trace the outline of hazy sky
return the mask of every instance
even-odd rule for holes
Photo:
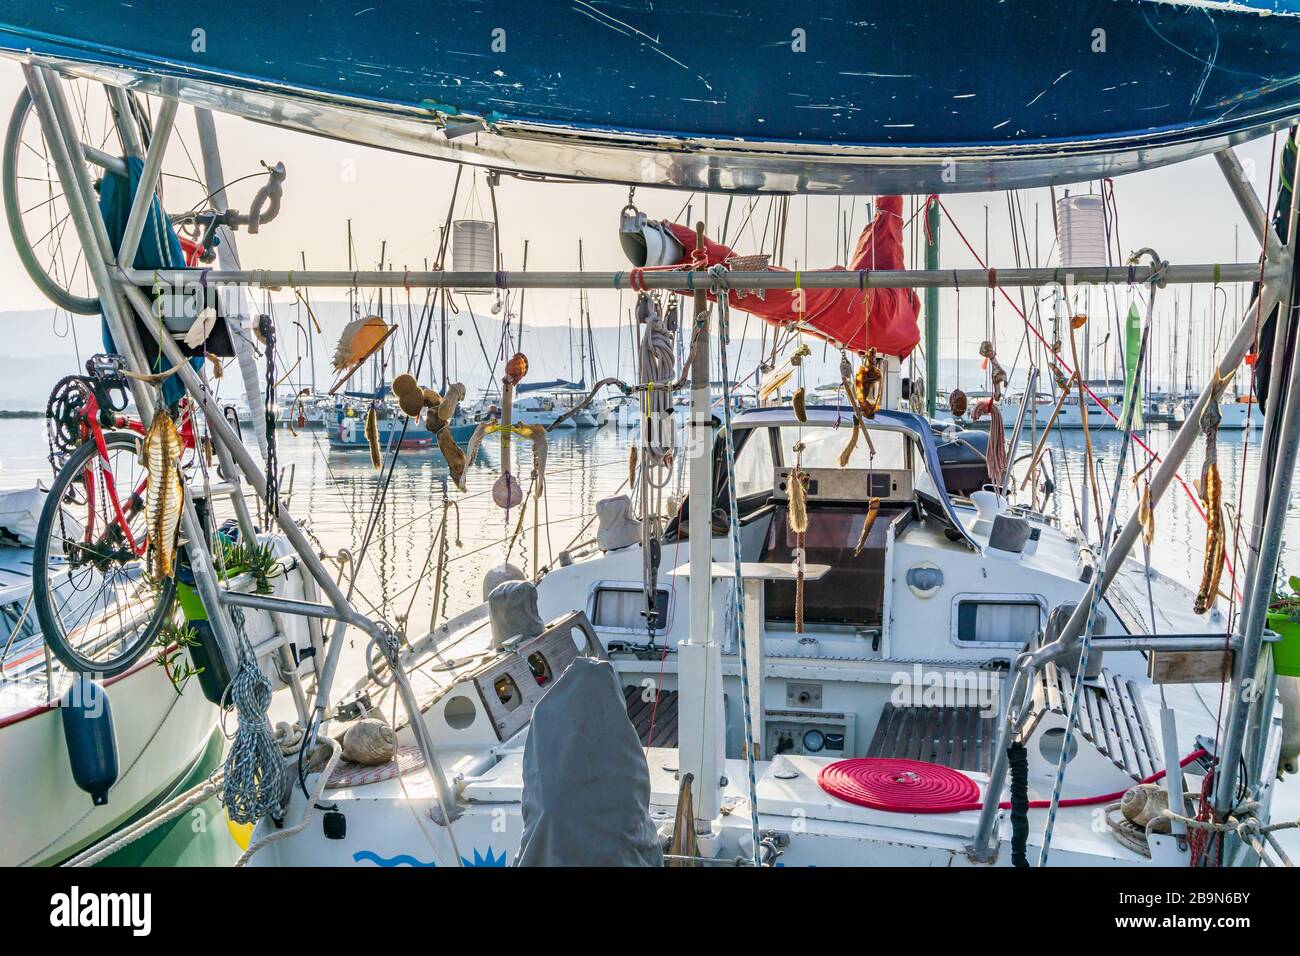
[[[350,219],[361,268],[373,267],[386,240],[388,261],[417,270],[433,255],[456,171],[453,165],[305,136],[218,115],[227,178],[256,172],[258,160],[283,161],[288,169],[282,215],[257,236],[239,234],[240,251],[246,268],[297,268],[304,253],[311,268],[346,268],[346,223]],[[1235,226],[1240,226],[1240,258],[1254,259],[1259,251],[1212,158],[1208,157],[1173,168],[1130,176],[1116,181],[1123,251],[1150,245],[1171,262],[1231,261]],[[617,240],[618,216],[629,195],[625,187],[530,183],[504,177],[497,192],[506,269],[520,268],[525,240],[529,240],[529,270],[576,269],[578,240],[582,239],[588,269],[613,270],[628,267]],[[816,268],[834,264],[838,257],[837,198],[821,196],[792,202],[786,251],[787,263]],[[944,200],[963,230],[982,247],[986,206],[995,265],[1012,266],[1005,194],[961,194]],[[972,290],[961,295],[962,343],[956,341],[956,309],[951,293],[944,293],[941,311],[943,354],[972,357],[983,334],[985,293]],[[35,308],[47,305],[17,263],[7,230],[1,230],[0,310]],[[526,316],[530,323],[563,323],[577,302],[575,293],[529,291]],[[482,176],[466,171],[455,218],[490,218],[488,193]],[[1020,196],[1031,234],[1037,205],[1041,253],[1046,258],[1053,241],[1048,190],[1032,190]],[[653,217],[676,217],[691,194],[638,187],[635,202]],[[1270,149],[1267,137],[1238,150],[1262,198],[1266,192]],[[942,266],[949,269],[976,265],[945,222],[941,245]],[[0,60],[0,102],[5,115],[22,85],[18,65]],[[595,324],[617,323],[619,296],[611,290],[590,293]],[[733,243],[740,253],[757,249],[768,202],[763,198],[754,211],[750,227]],[[1019,339],[1018,321],[1003,303],[997,317],[1002,351]],[[843,197],[838,207],[852,211],[854,239],[864,222],[867,197]],[[719,231],[728,198],[715,195],[706,200],[710,233]],[[231,205],[245,210],[259,182],[252,180],[233,187]],[[192,150],[196,146],[190,110],[183,107],[178,128]],[[188,157],[173,144],[167,168],[188,172]],[[747,213],[749,199],[734,200],[731,234]],[[694,219],[705,216],[705,196],[697,194],[691,206]],[[1073,189],[1085,192],[1096,187],[1083,183]],[[166,204],[174,212],[175,195]]]

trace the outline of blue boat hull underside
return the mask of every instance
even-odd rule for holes
[[[369,0],[348,4],[227,2],[200,17],[158,0],[122,4],[105,0],[0,0],[0,50],[37,58],[81,74],[155,93],[170,78],[184,100],[266,122],[396,150],[563,178],[742,192],[952,192],[1080,181],[1179,161],[1277,129],[1300,113],[1300,0],[1174,3],[1163,0],[1095,0],[1057,4],[1034,0],[845,0],[693,3],[683,0],[441,2],[437,0]]]

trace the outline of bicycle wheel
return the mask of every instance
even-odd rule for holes
[[[109,460],[102,459],[93,440],[77,448],[57,474],[38,521],[33,577],[33,605],[45,642],[60,661],[73,671],[111,676],[130,668],[148,649],[174,612],[175,578],[152,582],[146,560],[147,525],[143,489],[146,473],[139,460],[139,437],[123,431],[104,434]],[[109,491],[115,490],[127,528],[118,521]]]
[[[58,307],[73,314],[96,314],[100,312],[98,295],[45,138],[41,120],[34,109],[28,89],[21,90],[7,126],[3,147],[2,188],[7,222],[19,260],[37,287]],[[130,108],[121,113],[104,84],[85,79],[63,78],[60,82],[85,155],[87,175],[96,183],[105,175],[105,164],[114,164],[127,153],[123,135],[147,145],[150,140],[152,97],[132,92],[125,101]],[[193,157],[197,155],[193,146],[185,146],[183,134],[175,133],[184,148],[163,168],[158,190],[170,202],[187,204],[197,198],[201,201],[208,193]]]
[[[75,314],[95,314],[99,312],[99,302],[69,210],[28,91],[25,87],[20,93],[6,131],[3,158],[3,193],[6,217],[17,255],[25,270],[43,294],[60,308]],[[94,171],[95,179],[103,172]]]

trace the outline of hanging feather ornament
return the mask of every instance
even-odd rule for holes
[[[367,411],[364,429],[364,433],[368,444],[372,466],[376,469],[382,468],[382,457],[378,429],[378,418],[376,408],[372,405]]]

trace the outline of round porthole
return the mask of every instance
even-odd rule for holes
[[[1043,732],[1040,739],[1039,748],[1041,756],[1051,764],[1059,763],[1065,736],[1065,728],[1052,728]],[[1072,737],[1066,759],[1067,764],[1074,759],[1078,751],[1078,740]]]
[[[477,710],[474,703],[468,696],[458,695],[447,701],[443,711],[444,719],[450,728],[457,730],[463,730],[469,728],[475,721],[477,714]]]

